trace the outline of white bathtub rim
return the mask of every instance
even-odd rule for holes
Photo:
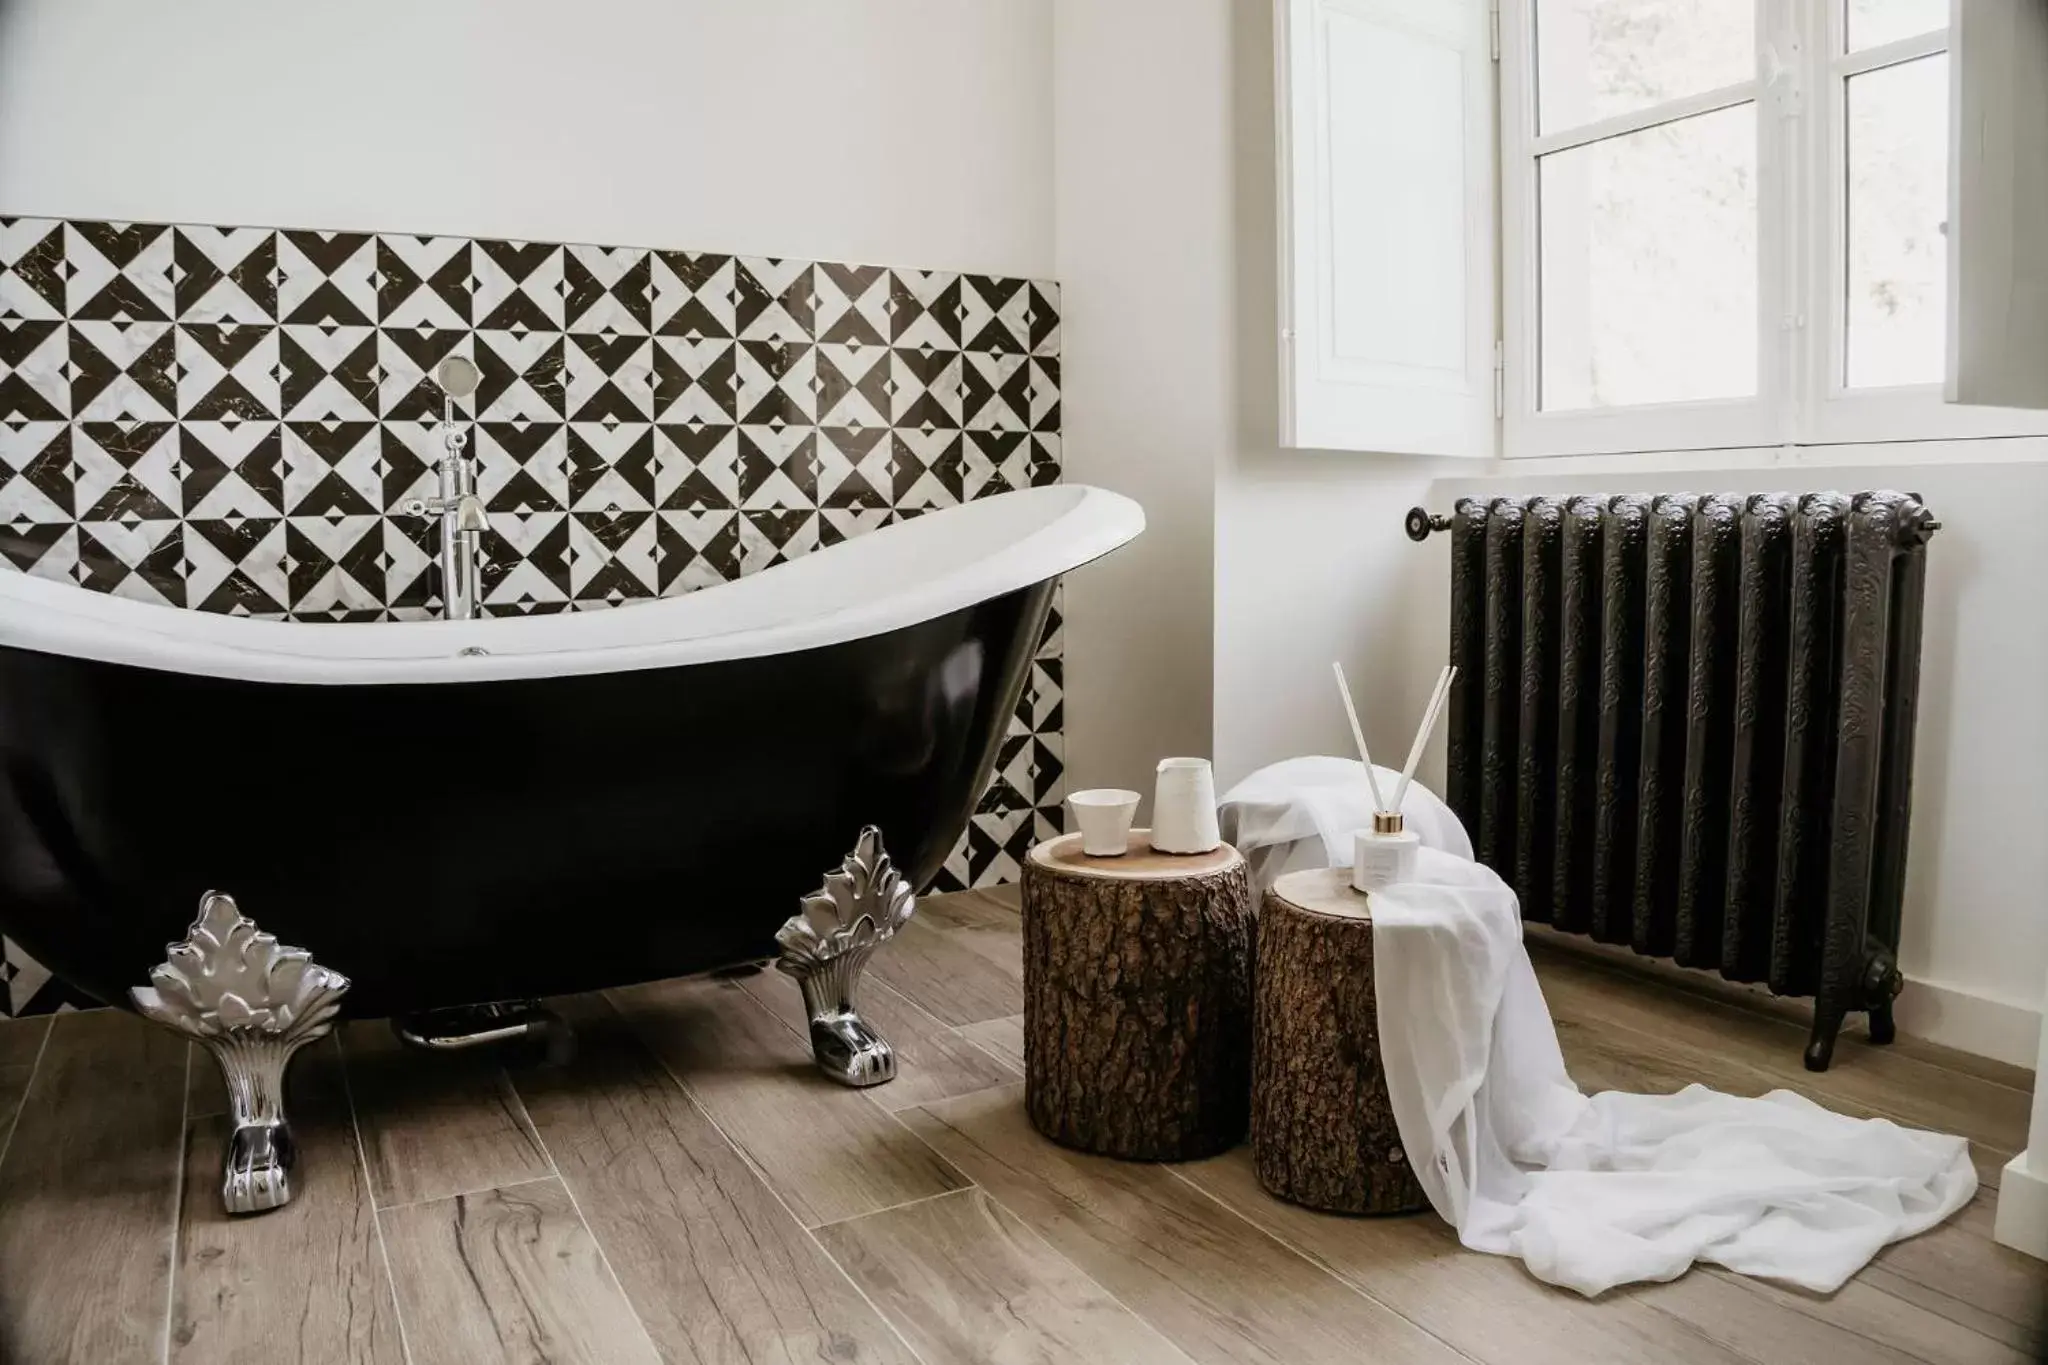
[[[179,673],[245,681],[335,685],[498,681],[661,668],[799,652],[890,633],[1061,576],[1126,544],[1145,528],[1143,509],[1126,496],[1084,485],[1066,484],[1002,494],[930,512],[740,579],[673,598],[623,608],[470,621],[347,624],[262,621],[137,601],[20,573],[0,572],[0,647]],[[898,582],[850,583],[844,573],[893,552]],[[976,532],[1008,530],[1011,538],[978,551],[967,541]],[[932,575],[921,572],[930,559],[954,560]],[[811,605],[816,595],[845,599],[823,607]],[[920,546],[929,553],[904,563]]]

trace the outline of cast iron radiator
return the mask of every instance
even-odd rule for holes
[[[1938,524],[1914,495],[1876,493],[1591,495],[1460,500],[1449,519],[1410,512],[1410,536],[1451,531],[1451,660],[1460,669],[1449,700],[1447,800],[1472,833],[1479,858],[1514,885],[1524,918],[1815,1001],[1806,1066],[1824,1070],[1845,1014],[1864,1009],[1873,1041],[1890,1042],[1909,815],[1927,541]]]

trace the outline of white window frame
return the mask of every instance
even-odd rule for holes
[[[2048,435],[2048,413],[1948,405],[1942,384],[1849,390],[1843,383],[1847,312],[1839,285],[1846,270],[1846,81],[1857,74],[1948,50],[1948,29],[1844,55],[1844,0],[1756,0],[1757,72],[1747,81],[1555,134],[1537,135],[1534,0],[1501,0],[1500,142],[1503,362],[1501,454],[1513,458]],[[1540,407],[1538,155],[1753,100],[1758,111],[1758,394],[1753,398],[1545,412]]]

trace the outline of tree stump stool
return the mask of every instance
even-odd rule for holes
[[[1064,1146],[1130,1160],[1184,1160],[1215,1154],[1239,1143],[1247,1131],[1250,1083],[1253,910],[1247,864],[1227,843],[1211,853],[1185,856],[1154,853],[1140,829],[1123,857],[1099,858],[1083,854],[1079,834],[1053,840],[1034,848],[1022,866],[1026,1108],[1038,1131]]]
[[[1257,961],[1251,1132],[1257,1178],[1267,1191],[1292,1202],[1324,1211],[1385,1214],[1421,1210],[1428,1202],[1407,1161],[1393,1115],[1382,1066],[1374,987],[1373,940],[1368,897],[1351,888],[1349,867],[1299,871],[1278,879],[1265,898],[1260,919]]]

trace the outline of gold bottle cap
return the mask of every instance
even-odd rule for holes
[[[1399,834],[1404,832],[1404,818],[1401,812],[1374,811],[1373,820],[1373,833],[1382,835]]]

